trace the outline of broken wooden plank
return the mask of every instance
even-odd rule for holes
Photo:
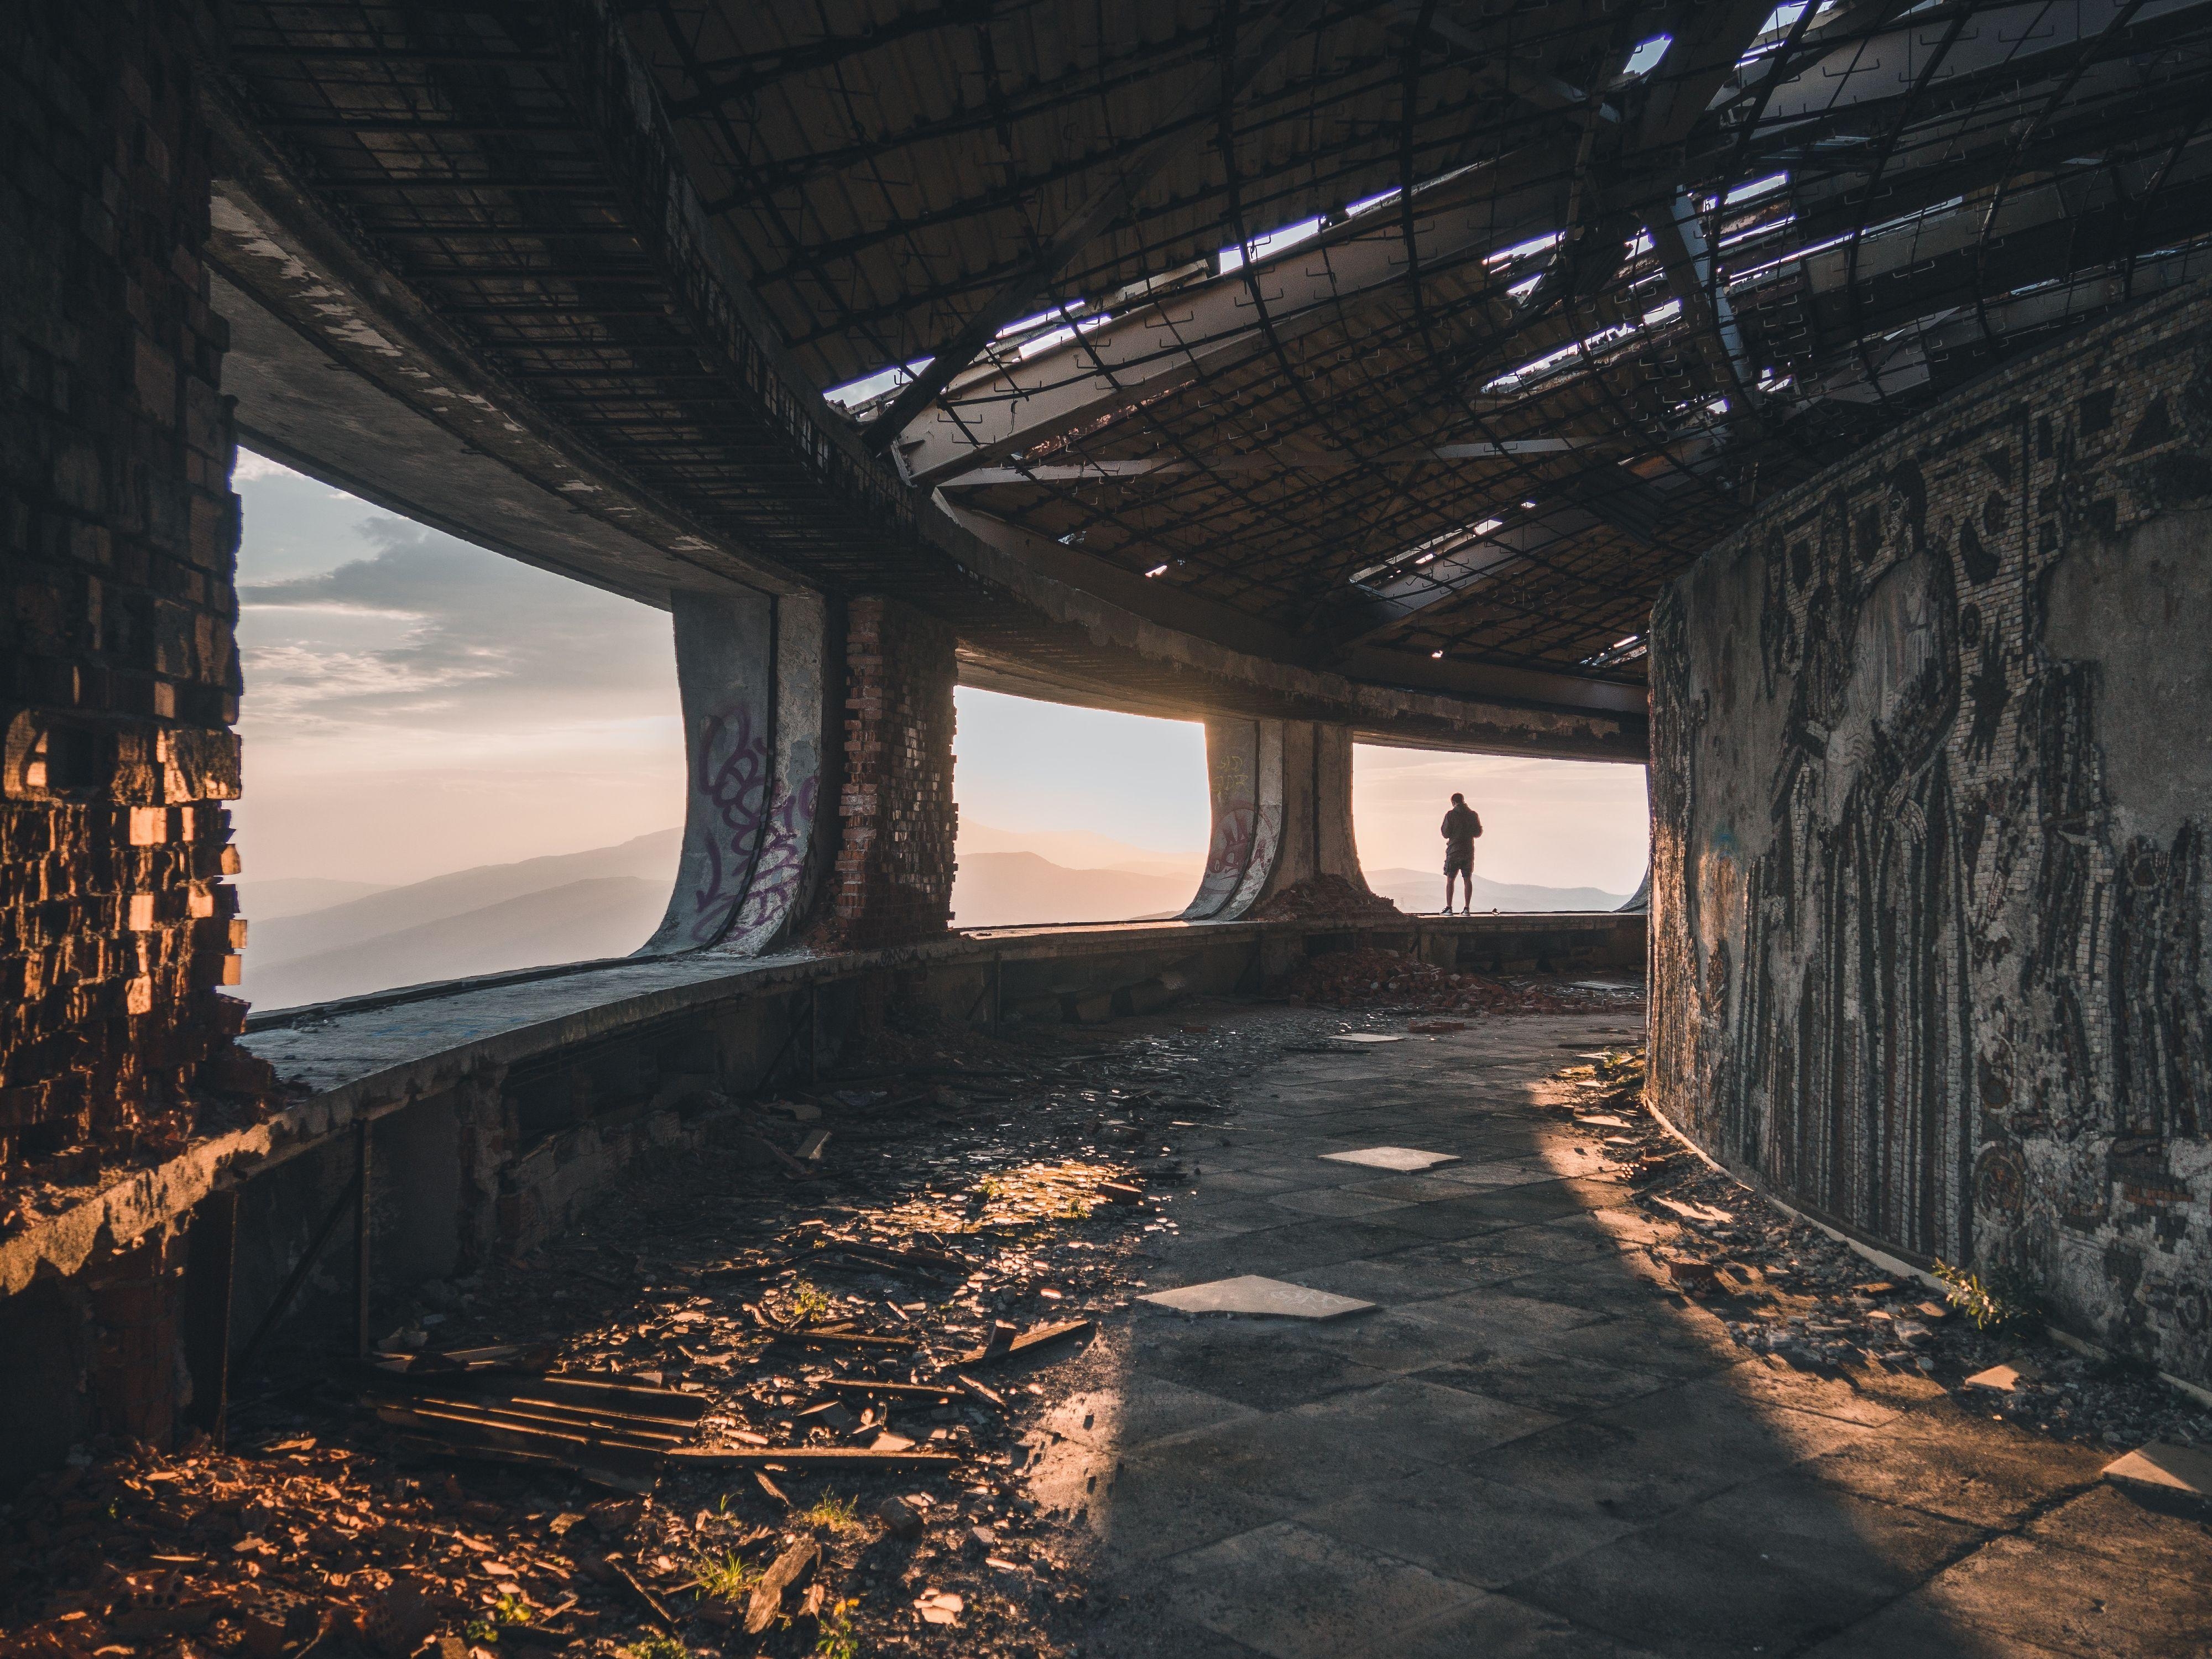
[[[620,1559],[611,1555],[605,1558],[608,1564],[624,1583],[641,1601],[665,1631],[672,1633],[678,1627],[676,1621],[654,1593],[637,1578]]]
[[[670,1448],[666,1443],[623,1436],[588,1434],[574,1429],[515,1419],[512,1414],[422,1407],[417,1405],[386,1402],[373,1407],[378,1418],[387,1424],[441,1437],[458,1432],[468,1438],[517,1450],[538,1452],[573,1460],[589,1455],[624,1454],[629,1461],[659,1456]]]
[[[958,1454],[923,1450],[880,1451],[862,1448],[831,1446],[812,1447],[676,1448],[665,1454],[670,1463],[678,1467],[750,1467],[781,1464],[810,1468],[836,1467],[883,1468],[944,1466],[959,1462]]]
[[[876,1395],[897,1399],[921,1401],[950,1401],[957,1398],[959,1390],[951,1385],[889,1382],[865,1377],[831,1376],[814,1382],[816,1389],[847,1394]]]
[[[1095,1329],[1095,1322],[1086,1319],[1038,1326],[1012,1340],[1004,1348],[995,1351],[988,1346],[956,1358],[951,1364],[963,1367],[977,1364],[1020,1356]]]
[[[392,1405],[407,1409],[449,1411],[459,1417],[477,1413],[523,1423],[640,1441],[647,1444],[674,1444],[690,1437],[690,1424],[678,1429],[663,1418],[632,1418],[609,1411],[590,1411],[516,1395],[504,1395],[493,1401],[447,1398],[430,1394],[395,1401],[380,1401],[369,1395],[371,1405]]]
[[[588,1408],[600,1407],[627,1414],[678,1421],[696,1421],[705,1414],[713,1402],[710,1395],[620,1381],[579,1373],[556,1373],[537,1377],[514,1392]]]
[[[862,1242],[832,1239],[825,1242],[823,1249],[850,1255],[875,1266],[908,1271],[925,1270],[963,1273],[971,1270],[972,1263],[959,1256],[917,1246],[908,1246],[898,1249]]]
[[[779,1614],[785,1593],[813,1565],[819,1547],[811,1536],[795,1542],[781,1553],[753,1589],[748,1601],[744,1622],[746,1634],[757,1636],[764,1632]]]
[[[1006,1409],[1006,1401],[1003,1395],[969,1377],[956,1375],[953,1381],[963,1390],[1000,1410]]]

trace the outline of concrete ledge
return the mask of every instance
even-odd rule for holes
[[[974,930],[899,949],[742,959],[704,952],[664,959],[622,959],[409,988],[336,1003],[271,1012],[251,1019],[246,1046],[310,1093],[296,1105],[253,1126],[210,1138],[160,1164],[118,1175],[94,1194],[0,1243],[0,1298],[17,1293],[41,1275],[72,1276],[100,1250],[116,1249],[176,1220],[205,1197],[329,1143],[360,1120],[380,1118],[474,1080],[495,1084],[520,1063],[557,1064],[562,1053],[680,1024],[737,1005],[884,974],[965,975],[960,994],[969,997],[992,969],[1121,968],[1117,977],[1135,980],[1188,959],[1211,958],[1232,982],[1255,973],[1270,977],[1316,951],[1370,945],[1410,951],[1433,961],[1510,950],[1516,958],[1545,950],[1579,965],[1642,967],[1645,952],[1645,917],[1605,912],[1223,923],[1158,921]]]

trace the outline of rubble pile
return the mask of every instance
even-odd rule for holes
[[[1027,1028],[1003,1041],[960,1028],[889,1030],[836,1083],[751,1103],[734,1145],[648,1164],[546,1248],[421,1290],[372,1362],[337,1361],[309,1319],[273,1346],[264,1375],[236,1382],[229,1451],[203,1443],[175,1456],[98,1443],[0,1509],[0,1652],[80,1659],[488,1659],[532,1650],[650,1659],[693,1653],[1065,1655],[1083,1594],[1068,1567],[1078,1541],[1023,1490],[1031,1439],[1101,1320],[1125,1311],[1132,1252],[1171,1224],[1162,1206],[1186,1136],[1219,1123],[1227,1083],[1313,1036],[1317,1016],[1272,1009],[1220,1031],[1172,1016],[1099,1031]]]
[[[1392,902],[1371,892],[1340,875],[1325,873],[1306,878],[1279,891],[1252,910],[1251,920],[1308,920],[1341,917],[1358,919],[1395,919],[1401,914]]]
[[[1950,1292],[1915,1275],[1880,1273],[1849,1246],[1778,1207],[1692,1152],[1644,1107],[1641,1052],[1598,1052],[1559,1077],[1566,1097],[1557,1104],[1590,1135],[1582,1150],[1593,1172],[1637,1183],[1634,1203],[1650,1224],[1644,1250],[1665,1281],[1716,1315],[1738,1345],[1796,1368],[1833,1375],[1888,1372],[1924,1377],[1945,1388],[1966,1410],[2004,1418],[2057,1439],[2130,1448],[2152,1440],[2186,1445],[2212,1445],[2212,1412],[2131,1361],[2086,1356],[2063,1346],[2033,1321],[2009,1333],[1978,1330]]]
[[[1426,1012],[1568,1014],[1635,1011],[1642,1007],[1644,994],[1639,986],[1580,984],[1550,976],[1514,975],[1489,976],[1444,969],[1410,954],[1371,946],[1314,956],[1269,986],[1269,994],[1296,1005],[1316,1005],[1341,1009],[1363,1007]]]

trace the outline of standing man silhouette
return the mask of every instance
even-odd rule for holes
[[[1465,914],[1472,914],[1472,862],[1474,841],[1483,834],[1480,816],[1467,805],[1463,795],[1455,792],[1450,798],[1452,805],[1442,821],[1441,832],[1446,842],[1444,869],[1446,892],[1445,915],[1451,914],[1454,876],[1463,878]]]

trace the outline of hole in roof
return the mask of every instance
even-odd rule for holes
[[[1316,216],[1253,238],[1240,247],[1233,246],[1218,250],[1218,270],[1224,275],[1240,269],[1248,263],[1260,263],[1319,234],[1326,222],[1323,216]]]
[[[824,399],[851,414],[893,393],[909,382],[933,360],[926,356],[904,365],[893,365],[823,392]]]
[[[1673,36],[1662,33],[1647,39],[1636,46],[1623,65],[1620,72],[1623,77],[1633,79],[1648,75],[1658,66],[1673,44]]]

